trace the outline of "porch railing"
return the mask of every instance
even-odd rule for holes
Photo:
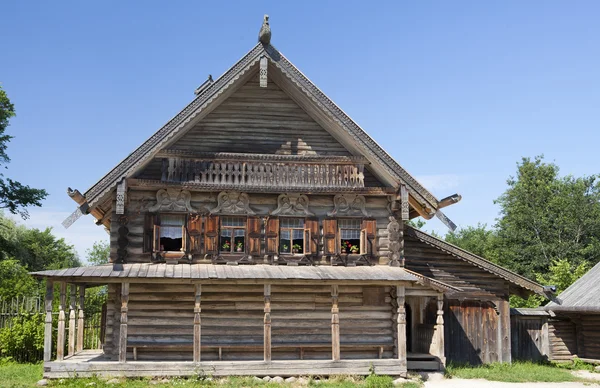
[[[205,184],[226,185],[292,187],[305,187],[360,188],[364,187],[364,161],[351,157],[311,158],[301,157],[295,158],[275,155],[263,156],[246,155],[243,160],[224,157],[206,158],[196,158],[176,156],[163,157],[162,162],[162,182],[185,182]]]

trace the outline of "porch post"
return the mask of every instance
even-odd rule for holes
[[[46,314],[45,317],[44,342],[44,361],[47,362],[51,360],[52,348],[52,308],[53,298],[54,284],[50,279],[46,279],[45,309]]]
[[[70,292],[69,307],[69,315],[68,338],[68,356],[73,355],[75,351],[76,327],[75,329],[76,317],[75,311],[76,299],[76,284],[70,284],[69,287]]]
[[[201,303],[201,284],[195,284],[195,295],[194,318],[194,327],[193,350],[193,362],[200,362],[201,360]]]
[[[84,347],[84,312],[85,290],[85,285],[80,285],[79,288],[78,307],[77,305],[78,312],[77,333],[76,352],[81,352]]]
[[[66,282],[60,282],[59,307],[58,327],[57,340],[57,361],[62,361],[64,358],[65,334],[65,313],[64,309],[66,301]]]
[[[431,354],[436,356],[440,359],[442,366],[446,363],[445,355],[444,340],[444,330],[443,307],[443,294],[440,292],[437,296],[437,313],[436,324],[434,330],[434,342],[432,343]]]
[[[407,356],[406,333],[406,322],[405,299],[405,287],[402,285],[397,285],[396,288],[396,294],[398,307],[397,310],[397,331],[398,335],[397,350],[398,357],[400,366],[402,371],[407,371]]]
[[[340,339],[339,322],[339,318],[338,297],[339,299],[338,285],[332,285],[331,293],[332,297],[332,322],[332,357],[333,361],[340,361]]]
[[[127,315],[128,311],[129,289],[129,283],[123,281],[121,288],[121,307],[120,328],[119,351],[119,363],[126,363],[127,341],[127,325],[128,317]]]
[[[271,362],[271,284],[265,284],[264,287],[264,362]]]

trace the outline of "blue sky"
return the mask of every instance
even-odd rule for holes
[[[534,1],[491,2],[471,1],[368,2],[362,1],[247,2],[124,1],[5,2],[2,7],[2,48],[0,56],[0,82],[18,111],[8,130],[15,137],[7,149],[12,160],[6,174],[32,186],[48,189],[50,195],[41,209],[31,209],[31,227],[53,226],[57,234],[74,244],[81,255],[95,241],[108,236],[86,216],[66,231],[59,224],[76,206],[65,194],[67,186],[86,190],[194,98],[193,91],[209,75],[221,75],[255,44],[264,13],[269,13],[273,34],[272,43],[406,168],[439,198],[458,192],[464,199],[444,212],[460,226],[494,223],[498,210],[492,202],[506,189],[506,181],[521,157],[544,154],[548,160],[557,162],[563,174],[588,175],[599,172],[600,74],[600,1]],[[445,227],[433,220],[424,228],[444,233]]]

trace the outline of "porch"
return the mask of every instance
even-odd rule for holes
[[[126,376],[211,374],[216,376],[235,375],[298,375],[369,374],[372,367],[377,374],[406,375],[408,369],[438,370],[444,366],[443,311],[443,285],[401,268],[385,267],[294,267],[261,265],[247,266],[227,266],[192,264],[124,264],[56,271],[57,276],[48,280],[46,310],[52,310],[53,279],[59,286],[60,299],[55,361],[51,360],[53,342],[46,336],[44,377],[55,378],[73,375],[121,375]],[[84,285],[109,284],[109,301],[104,352],[84,350],[79,345],[76,333],[76,309],[81,309],[84,302],[75,292]],[[418,306],[434,307],[435,325],[422,325],[424,312]],[[72,297],[68,315],[66,311],[67,283]],[[51,314],[45,328],[52,330]],[[153,280],[140,276],[152,272]],[[84,316],[77,317],[82,325]]]
[[[204,361],[197,363],[190,361],[130,361],[123,363],[111,360],[99,350],[85,350],[73,355],[65,357],[63,361],[52,361],[44,363],[44,378],[90,377],[94,375],[101,376],[116,376],[131,377],[154,376],[196,376],[204,374],[217,377],[234,375],[271,376],[280,376],[285,377],[303,375],[337,375],[341,374],[368,375],[373,367],[376,374],[399,375],[404,374],[397,359],[343,360],[338,361],[324,360],[317,362],[313,360],[274,360],[270,362],[260,361]],[[408,370],[439,370],[439,361],[437,357],[425,354],[408,353]]]

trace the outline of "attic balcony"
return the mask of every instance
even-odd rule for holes
[[[168,183],[179,183],[189,185],[227,187],[238,187],[251,190],[264,188],[275,189],[340,189],[353,191],[365,188],[365,180],[364,167],[368,162],[364,157],[336,156],[293,155],[259,154],[220,153],[197,155],[188,155],[181,153],[163,152],[158,155],[162,162],[161,173],[161,182]]]

